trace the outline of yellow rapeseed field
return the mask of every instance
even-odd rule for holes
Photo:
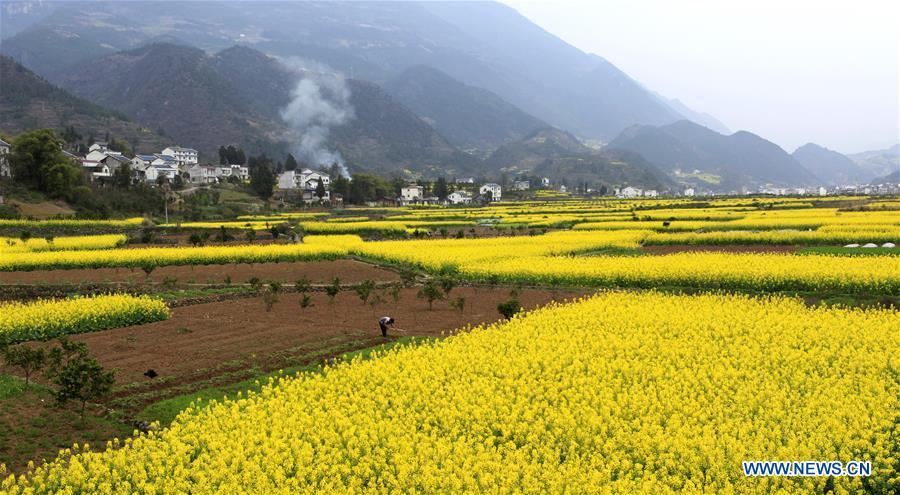
[[[167,319],[171,313],[163,301],[145,296],[134,296],[123,294],[104,295],[57,300],[41,300],[25,303],[14,302],[0,303],[0,343],[7,343],[31,340],[42,340],[62,335],[97,331]]]
[[[326,245],[290,244],[271,244],[265,245],[217,246],[193,247],[170,247],[82,251],[58,251],[11,254],[0,256],[0,271],[24,271],[42,269],[97,268],[106,267],[149,267],[173,265],[195,265],[237,263],[248,263],[331,259],[347,255],[347,251],[339,247]]]
[[[679,494],[813,494],[833,481],[835,495],[864,493],[861,478],[745,478],[740,463],[750,460],[859,460],[873,463],[865,492],[887,494],[900,483],[896,460],[896,418],[900,400],[899,376],[900,316],[896,311],[810,308],[793,299],[716,295],[685,296],[612,292],[567,305],[548,307],[505,323],[456,335],[440,342],[388,351],[372,360],[341,364],[321,374],[311,374],[270,384],[260,392],[184,412],[168,429],[109,445],[104,452],[90,452],[86,445],[71,449],[26,477],[7,477],[0,489],[10,494],[176,494],[249,493],[262,494],[366,493]]]
[[[24,242],[18,239],[0,237],[0,253],[12,253],[46,251],[77,250],[109,249],[123,246],[127,240],[127,236],[123,234],[110,234],[106,235],[80,236],[55,237],[50,240],[43,238],[32,238]]]
[[[658,256],[594,256],[586,257],[564,256],[530,256],[512,257],[462,264],[459,271],[471,277],[501,281],[603,287],[675,287],[746,289],[766,291],[824,291],[894,295],[900,295],[900,259],[892,256],[874,256],[856,257],[825,255],[798,256],[787,254],[689,252]]]

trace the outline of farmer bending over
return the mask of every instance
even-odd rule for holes
[[[387,338],[387,331],[389,326],[393,325],[395,321],[392,317],[384,316],[379,319],[379,325],[383,336]]]

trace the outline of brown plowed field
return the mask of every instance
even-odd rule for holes
[[[293,283],[304,275],[313,283],[330,283],[334,277],[339,277],[343,283],[357,283],[368,279],[379,282],[400,280],[396,273],[353,260],[327,261],[185,266],[171,266],[159,267],[152,272],[149,278],[151,282],[159,283],[167,279],[175,279],[177,283],[201,283],[222,284],[229,275],[233,284],[245,283],[251,278],[256,277],[263,281],[273,280],[288,283]],[[0,284],[75,284],[83,282],[94,283],[114,282],[119,283],[142,283],[148,278],[140,268],[101,268],[99,269],[45,270],[21,272],[0,272]]]
[[[510,289],[458,287],[451,292],[451,298],[464,297],[466,301],[463,312],[449,306],[448,300],[435,301],[433,309],[429,311],[427,301],[416,297],[419,288],[403,289],[396,304],[388,291],[376,291],[371,298],[381,300],[377,305],[363,304],[355,292],[341,292],[332,304],[323,292],[310,293],[313,306],[301,309],[297,292],[281,294],[278,302],[267,312],[263,298],[257,297],[174,308],[172,319],[150,324],[74,336],[75,340],[85,342],[93,355],[107,368],[116,368],[118,395],[132,395],[153,392],[146,402],[190,391],[190,386],[230,372],[239,380],[240,371],[255,368],[267,371],[308,363],[329,355],[383,343],[377,323],[379,316],[390,315],[397,320],[396,326],[408,332],[392,331],[391,335],[437,336],[457,328],[499,320],[497,304],[509,298]],[[560,301],[581,296],[587,292],[554,292],[543,290],[523,290],[518,297],[523,307],[531,309],[554,300]],[[150,381],[142,375],[148,369],[154,369],[160,376]]]

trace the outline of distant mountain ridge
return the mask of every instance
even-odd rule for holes
[[[895,172],[900,171],[900,143],[886,149],[866,151],[849,155],[847,156],[851,159],[871,178],[887,176]]]
[[[119,111],[154,128],[158,127],[208,156],[213,156],[219,145],[234,143],[242,145],[251,153],[265,152],[278,157],[291,150],[294,143],[288,124],[281,118],[281,112],[291,99],[291,93],[301,76],[270,56],[246,47],[233,47],[210,56],[198,48],[162,43],[146,46],[96,59],[64,78],[63,84],[76,94]],[[340,152],[353,170],[390,174],[418,173],[442,169],[464,172],[478,165],[478,160],[457,150],[432,128],[374,84],[366,81],[347,80],[355,117],[345,124],[332,128],[327,145]]]
[[[387,92],[430,124],[453,144],[460,147],[491,151],[505,143],[521,139],[535,130],[549,126],[548,124],[528,114],[489,91],[464,84],[436,69],[427,66],[420,65],[409,68],[385,83],[384,87]]]
[[[51,128],[59,131],[71,126],[86,139],[91,133],[99,138],[107,133],[128,142],[139,152],[149,152],[158,151],[170,144],[170,140],[114,111],[107,109],[71,94],[51,84],[7,56],[0,55],[0,86],[0,134],[13,135],[38,128]]]
[[[608,144],[607,148],[634,151],[682,182],[722,191],[737,190],[744,186],[753,187],[768,184],[787,186],[807,186],[822,183],[819,179],[780,147],[752,133],[742,131],[726,136],[689,121],[684,120],[664,126],[637,126],[627,129],[619,136]]]
[[[805,167],[828,184],[833,186],[863,183],[866,179],[866,174],[858,165],[845,155],[818,145],[814,143],[808,143],[793,152],[792,156]]]
[[[558,129],[544,128],[519,141],[503,145],[490,155],[485,162],[487,169],[495,173],[505,172],[511,174],[526,173],[563,179],[572,185],[585,182],[595,185],[601,183],[609,187],[627,185],[660,190],[667,189],[674,184],[664,173],[635,153],[615,150],[607,151],[598,151],[585,146],[574,136]]]
[[[213,54],[238,43],[278,57],[299,57],[332,66],[353,79],[365,79],[382,85],[411,67],[426,65],[472,87],[482,88],[537,119],[585,137],[607,140],[633,124],[663,125],[688,116],[656,96],[600,56],[584,53],[540,28],[506,5],[492,2],[443,3],[439,2],[135,2],[44,2],[47,12],[26,19],[17,14],[0,22],[15,28],[15,35],[3,39],[0,48],[55,83],[93,58],[124,50],[130,50],[154,40],[184,40]],[[497,36],[497,28],[503,28],[503,36]]]

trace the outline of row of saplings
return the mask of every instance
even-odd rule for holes
[[[454,298],[450,297],[451,292],[457,285],[457,281],[448,277],[429,280],[422,285],[416,297],[428,301],[429,310],[433,309],[433,302],[440,300],[449,300],[449,305],[462,313],[466,305],[466,298],[461,296]],[[272,281],[265,284],[258,278],[254,277],[248,281],[253,291],[261,294],[267,311],[271,311],[275,303],[279,302],[279,295],[283,290],[283,285],[279,282]],[[373,280],[365,280],[353,286],[353,290],[364,305],[369,304],[374,308],[385,301],[385,295],[376,292],[377,286]],[[522,309],[518,298],[519,290],[511,290],[509,299],[498,304],[497,311],[508,320]],[[312,306],[311,298],[308,293],[313,288],[309,278],[303,277],[294,284],[294,290],[301,294],[299,302],[302,309]],[[340,278],[335,277],[330,284],[324,287],[324,291],[329,298],[329,303],[333,303],[335,298],[343,289]],[[385,291],[396,304],[401,300],[401,284],[393,284]],[[403,285],[409,285],[409,281],[405,280]]]
[[[40,374],[47,380],[58,405],[62,406],[72,401],[79,405],[80,419],[84,419],[85,408],[88,402],[95,402],[109,394],[115,382],[113,371],[104,370],[97,360],[89,356],[86,344],[59,337],[59,345],[48,348],[24,344],[3,346],[1,350],[5,365],[21,370],[25,380],[25,388],[29,389],[33,376]]]

